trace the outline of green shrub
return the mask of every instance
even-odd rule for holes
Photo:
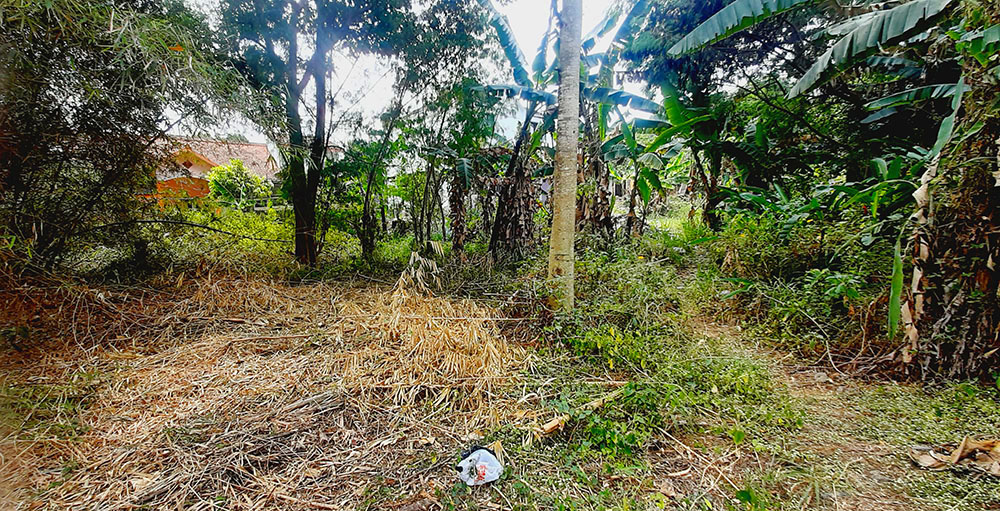
[[[679,308],[675,295],[676,273],[675,268],[651,260],[630,242],[611,246],[609,250],[586,250],[577,260],[575,269],[576,275],[577,316],[588,325],[607,323],[622,328],[651,328],[660,323],[664,315]]]
[[[266,198],[270,195],[270,188],[263,179],[249,171],[241,160],[232,159],[229,163],[212,168],[208,174],[209,196],[219,202],[228,206],[243,210],[251,209],[258,200]]]
[[[564,343],[587,361],[603,370],[615,371],[630,381],[619,396],[594,411],[568,405],[571,398],[566,397],[552,403],[556,410],[571,414],[577,426],[573,434],[581,447],[598,450],[606,454],[634,454],[658,428],[669,427],[689,428],[696,424],[707,424],[707,430],[731,438],[734,443],[743,443],[751,430],[757,436],[769,429],[793,429],[802,426],[803,413],[792,403],[779,385],[775,384],[765,362],[740,353],[733,353],[732,339],[693,340],[680,329],[667,334],[647,335],[610,326],[600,326],[564,339]],[[593,395],[578,398],[589,401]]]
[[[711,246],[715,259],[724,272],[735,277],[744,278],[769,279],[786,275],[792,262],[791,251],[781,238],[780,222],[771,215],[758,215],[738,214],[729,218],[725,226]]]

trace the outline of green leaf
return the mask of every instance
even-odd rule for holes
[[[688,243],[690,245],[697,245],[718,240],[721,237],[717,236],[708,236],[693,240]]]
[[[884,159],[880,158],[875,158],[870,161],[877,172],[879,177],[883,180],[887,179],[888,171],[888,164]]]
[[[583,96],[592,101],[599,103],[615,105],[652,113],[658,113],[661,109],[659,104],[646,98],[620,90],[603,87],[588,88],[583,89]]]
[[[992,58],[1000,48],[1000,24],[997,24],[983,30],[965,34],[956,44],[956,49],[969,54],[975,58],[982,66],[986,67]]]
[[[618,144],[624,140],[624,135],[620,134],[610,139],[609,139],[602,144],[601,149],[602,152],[606,153],[612,150],[614,146]]]
[[[595,67],[604,63],[606,59],[603,53],[596,54],[586,55],[581,56],[581,62],[584,67],[588,69]]]
[[[629,148],[633,153],[636,152],[637,147],[637,143],[629,123],[625,121],[624,117],[621,113],[616,106],[615,111],[622,120],[621,124],[622,132],[625,141]]]
[[[669,121],[658,119],[633,119],[632,126],[633,130],[639,130],[663,128],[668,128],[672,126]]]
[[[902,157],[897,156],[889,165],[887,170],[886,179],[891,180],[899,179],[901,176],[902,166],[904,162]]]
[[[788,93],[788,98],[793,98],[808,91],[832,78],[859,60],[867,58],[884,47],[895,45],[923,32],[945,13],[945,9],[953,0],[915,0],[887,10],[878,11],[854,28],[818,58]]]
[[[663,192],[663,188],[662,184],[659,179],[658,175],[649,168],[643,168],[640,172],[642,176],[649,184],[651,189],[661,193]]]
[[[550,39],[553,33],[551,29],[552,19],[555,14],[555,10],[556,6],[554,1],[550,8],[550,12],[549,25],[547,30],[543,37],[539,47],[537,51],[536,56],[532,64],[532,70],[535,76],[535,80],[540,82],[546,69],[547,61],[547,52],[549,45]]]
[[[487,85],[483,86],[470,87],[471,90],[479,90],[501,95],[510,98],[520,98],[530,101],[543,102],[550,105],[555,104],[557,99],[554,94],[529,87],[517,85]]]
[[[781,199],[782,203],[786,203],[786,204],[790,202],[789,198],[783,189],[775,182],[773,185],[778,196]]]
[[[706,45],[718,41],[747,28],[767,18],[805,4],[811,3],[815,0],[737,0],[723,8],[698,26],[671,47],[667,53],[671,55],[679,55],[696,50]]]
[[[680,101],[678,91],[672,86],[668,84],[661,87],[661,91],[664,97],[664,111],[668,120],[675,125],[679,125],[688,120],[689,114],[687,110]]]
[[[734,429],[730,431],[730,435],[734,443],[738,445],[742,443],[745,439],[746,435],[745,431],[738,429]]]
[[[596,44],[597,39],[605,35],[616,26],[619,17],[621,13],[619,9],[613,8],[607,11],[603,19],[589,32],[583,38],[581,44],[582,52],[589,52]]]
[[[917,67],[918,63],[909,59],[892,56],[871,56],[866,61],[867,65],[871,67],[881,67],[889,69],[907,67]]]
[[[643,165],[643,166],[658,170],[662,169],[664,165],[662,160],[656,153],[647,152],[637,157],[637,162]]]
[[[865,105],[867,109],[874,110],[906,104],[911,104],[931,99],[935,99],[949,97],[953,96],[957,85],[955,84],[939,84],[913,88],[875,100]]]
[[[479,4],[486,10],[490,18],[490,23],[496,31],[500,44],[511,66],[515,81],[519,86],[529,87],[533,85],[528,72],[528,64],[523,52],[517,43],[507,17],[499,12],[493,5],[491,0],[478,0]]]
[[[637,187],[644,204],[648,204],[650,197],[650,185],[646,180],[640,172],[635,181],[635,184]]]
[[[472,160],[468,158],[458,158],[456,162],[456,171],[463,179],[463,180],[467,189],[470,185],[473,173],[473,167]]]
[[[893,265],[889,303],[888,325],[889,331],[889,339],[892,340],[895,336],[899,323],[901,311],[901,296],[903,284],[903,275],[900,240],[898,238],[894,248]]]
[[[955,121],[960,108],[963,94],[965,89],[964,80],[964,76],[961,76],[957,85],[956,92],[952,98],[952,111],[950,115],[943,120],[939,129],[938,136],[935,145],[927,156],[928,161],[938,156],[950,140],[954,131]]]
[[[545,114],[538,128],[532,132],[530,142],[529,148],[526,154],[532,154],[540,145],[545,135],[553,131],[557,115],[557,110],[553,108]]]
[[[861,120],[861,124],[868,124],[876,122],[884,119],[893,115],[899,111],[894,107],[889,107],[877,111]]]
[[[712,115],[704,115],[698,117],[692,118],[680,124],[665,130],[658,135],[656,139],[647,146],[647,151],[653,151],[672,139],[676,135],[680,133],[685,132],[691,127],[701,122],[712,119]]]
[[[634,24],[635,20],[643,18],[648,13],[650,6],[650,0],[640,0],[634,4],[632,8],[623,20],[621,25],[613,38],[612,43],[618,45],[623,46],[634,34]]]

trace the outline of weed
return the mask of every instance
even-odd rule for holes
[[[887,440],[899,445],[916,444],[940,444],[950,442],[959,442],[965,436],[993,437],[997,435],[996,425],[1000,423],[1000,390],[967,382],[954,382],[932,387],[919,387],[889,384],[879,386],[857,393],[855,407],[863,419],[858,425],[858,434],[869,438]]]
[[[25,439],[52,437],[73,441],[89,429],[81,420],[80,413],[92,396],[95,376],[89,373],[81,373],[81,378],[71,378],[71,383],[64,385],[0,385],[0,425],[18,432]]]

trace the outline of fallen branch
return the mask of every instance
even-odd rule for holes
[[[332,510],[338,510],[342,508],[334,505],[316,502],[307,501],[279,493],[274,493],[274,496],[282,500],[312,508]]]
[[[223,230],[206,225],[183,221],[176,220],[140,219],[126,221],[100,225],[90,229],[93,230],[116,227],[132,224],[160,224],[177,225],[195,227],[239,238],[254,241],[281,243],[293,243],[293,241],[288,240],[261,238],[239,234]]]
[[[562,429],[571,418],[571,414],[563,414],[558,416],[541,426],[540,432],[543,437]],[[624,385],[622,387],[602,397],[589,402],[584,405],[579,409],[582,411],[591,411],[603,407],[604,405],[620,396],[624,390]]]

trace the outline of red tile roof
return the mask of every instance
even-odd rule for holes
[[[225,165],[232,159],[242,160],[247,169],[262,178],[269,181],[276,181],[280,169],[278,163],[271,154],[266,144],[258,143],[240,142],[182,137],[170,137],[169,141],[173,146],[173,154],[187,150],[195,153],[214,165]]]

